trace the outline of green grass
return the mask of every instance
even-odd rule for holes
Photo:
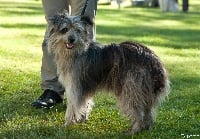
[[[64,138],[139,138],[150,139],[183,138],[191,135],[190,138],[199,138],[194,136],[200,135],[200,60],[200,19],[200,0],[190,0],[190,11],[187,13],[180,12],[176,13],[166,13],[162,12],[157,8],[126,8],[119,10],[106,5],[100,6],[96,17],[97,31],[97,40],[103,43],[119,42],[127,40],[137,41],[146,45],[158,54],[168,70],[171,81],[171,93],[168,100],[160,107],[155,125],[151,132],[145,131],[133,136],[128,136],[123,133],[129,126],[129,121],[124,118],[115,106],[115,99],[111,96],[99,94],[95,97],[96,103],[90,118],[86,123],[72,125],[64,128],[64,117],[66,108],[66,104],[61,104],[50,110],[42,109],[35,109],[29,104],[41,94],[40,85],[40,70],[42,53],[41,46],[45,29],[45,21],[41,6],[41,1],[23,0],[0,0],[0,97],[0,139],[23,139]]]

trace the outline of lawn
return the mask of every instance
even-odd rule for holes
[[[152,131],[144,131],[136,135],[131,136],[123,134],[129,126],[129,120],[126,120],[115,105],[115,98],[111,95],[98,94],[95,98],[96,103],[90,118],[87,122],[64,127],[64,117],[66,108],[66,104],[60,104],[50,110],[44,109],[33,109],[30,104],[34,100],[41,94],[40,85],[40,70],[42,53],[41,46],[45,29],[45,21],[41,5],[41,1],[29,0],[0,0],[0,97],[0,139],[42,139],[87,138],[120,138],[128,138],[159,139],[200,138],[200,19],[200,0],[190,0],[190,9],[188,13],[184,13],[180,11],[176,13],[167,13],[163,12],[158,8],[145,8],[137,7],[117,9],[107,5],[99,5],[96,19],[97,29],[97,40],[103,44],[128,40],[136,41],[144,44],[157,53],[165,65],[169,73],[171,82],[171,92],[167,101],[159,109],[155,125]]]

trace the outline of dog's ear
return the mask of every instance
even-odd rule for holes
[[[94,24],[92,20],[87,16],[81,16],[80,21],[86,25],[91,25],[92,26]]]
[[[48,30],[49,38],[54,32],[55,34],[55,32],[57,28],[57,24],[56,20],[58,20],[58,18],[55,14],[55,16],[53,16],[47,19],[48,24],[49,28],[48,26],[49,29]]]
[[[49,25],[49,37],[58,30],[59,27],[62,22],[64,22],[69,15],[68,11],[66,10],[62,10],[64,11],[59,12],[53,16],[48,18],[47,21]]]
[[[51,26],[55,26],[59,23],[61,16],[60,15],[55,15],[53,16],[48,18],[47,20],[48,24],[53,25]]]
[[[53,16],[48,18],[47,21],[49,24],[55,26],[55,27],[59,25],[61,21],[66,19],[69,15],[67,10],[63,10],[62,12],[59,12]]]

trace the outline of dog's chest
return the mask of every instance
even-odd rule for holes
[[[66,93],[70,91],[71,87],[73,82],[71,74],[70,75],[67,71],[66,73],[62,72],[59,74],[59,81],[63,86],[65,89],[65,91]]]

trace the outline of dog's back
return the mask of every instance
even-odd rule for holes
[[[85,57],[85,61],[83,65],[83,69],[84,73],[87,73],[86,79],[82,81],[85,85],[86,83],[89,88],[94,88],[94,86],[98,86],[100,84],[106,85],[106,88],[117,91],[114,93],[120,93],[124,84],[124,83],[127,78],[127,74],[132,74],[130,78],[135,81],[140,82],[141,86],[145,86],[146,94],[149,91],[155,95],[155,97],[159,96],[161,92],[166,92],[167,85],[168,79],[166,71],[158,56],[155,55],[155,53],[146,47],[138,43],[134,42],[123,42],[119,44],[111,44],[106,46],[102,46],[97,43],[91,43],[87,51],[84,53]]]

